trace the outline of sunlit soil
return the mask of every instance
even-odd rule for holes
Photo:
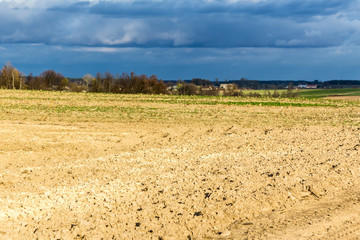
[[[218,239],[244,239],[248,238],[285,239],[303,238],[320,239],[334,238],[341,239],[360,238],[360,188],[360,120],[359,101],[280,99],[205,98],[166,96],[58,93],[51,92],[9,91],[1,90],[0,96],[0,239]]]

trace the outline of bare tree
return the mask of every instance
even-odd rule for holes
[[[22,87],[22,81],[23,81],[21,73],[14,67],[12,66],[10,62],[9,62],[2,68],[1,72],[0,81],[0,87],[11,89],[21,89]]]

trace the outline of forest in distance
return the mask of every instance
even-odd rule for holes
[[[87,74],[80,78],[74,78],[66,77],[62,74],[53,70],[47,70],[36,76],[30,74],[26,76],[8,62],[2,69],[0,73],[0,88],[7,89],[22,89],[35,90],[58,91],[87,92],[117,93],[128,94],[161,94],[184,95],[231,96],[260,97],[297,97],[298,93],[292,90],[299,88],[299,86],[324,89],[339,88],[360,88],[360,80],[332,80],[323,82],[316,80],[312,81],[294,80],[268,80],[264,81],[242,78],[239,80],[227,80],[221,81],[217,79],[214,82],[207,79],[197,78],[190,80],[161,80],[155,75],[148,76],[144,74],[137,75],[133,72],[113,75],[111,72],[98,73],[94,76]],[[249,90],[273,90],[271,91],[247,91]]]

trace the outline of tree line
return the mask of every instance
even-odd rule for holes
[[[58,73],[53,70],[47,70],[36,76],[29,74],[27,77],[9,63],[8,63],[2,67],[0,74],[0,88],[11,89],[47,90],[48,91],[73,91],[77,92],[84,91],[89,92],[122,93],[162,94],[168,94],[167,86],[163,81],[158,79],[155,75],[149,77],[143,74],[141,75],[123,73],[122,75],[116,74],[115,76],[108,72],[104,73],[97,73],[95,78],[89,74],[85,75],[81,80],[71,81],[60,73]]]
[[[97,73],[95,78],[90,75],[85,76],[81,79],[85,82],[85,85],[80,83],[80,86],[83,86],[91,92],[119,93],[130,94],[135,94],[139,93],[146,94],[168,94],[167,85],[163,81],[158,79],[154,74],[149,77],[144,74],[140,75],[136,75],[133,71],[130,75],[126,73],[113,75],[109,72],[103,73],[105,74]]]
[[[235,96],[266,97],[296,97],[296,94],[292,91],[292,87],[305,81],[292,82],[288,81],[264,81],[250,80],[243,78],[239,80],[221,81],[217,80],[213,82],[207,79],[195,78],[191,80],[164,81],[160,79],[155,75],[148,76],[144,74],[137,75],[133,72],[113,75],[109,72],[102,73],[98,73],[94,76],[87,74],[81,78],[68,78],[53,70],[47,70],[36,76],[29,74],[27,77],[8,62],[2,69],[0,73],[0,88],[11,89],[24,89],[35,90],[58,91],[89,92],[117,93],[130,94],[166,94],[189,95]],[[341,88],[340,84],[351,84],[355,85],[359,81],[350,81],[346,82],[336,81],[320,82],[316,80],[315,83],[326,86],[334,84]],[[280,93],[276,91],[267,91],[261,95],[257,92],[242,91],[245,89],[266,89],[270,90],[281,89],[288,89]]]
[[[11,89],[45,90],[48,91],[63,91],[109,93],[138,94],[170,94],[193,95],[204,93],[199,86],[214,86],[209,80],[195,79],[191,83],[187,83],[184,81],[177,81],[174,88],[170,82],[166,83],[160,79],[158,79],[156,75],[151,75],[149,78],[146,74],[137,75],[133,72],[114,75],[109,72],[101,73],[97,73],[95,77],[89,74],[86,75],[79,79],[72,79],[70,80],[54,70],[47,70],[36,76],[29,74],[27,77],[8,62],[2,69],[0,73],[0,88]],[[215,93],[211,91],[211,95],[215,95]]]

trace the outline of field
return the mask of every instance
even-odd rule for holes
[[[341,99],[348,100],[356,100],[360,98],[360,88],[340,88],[338,89],[293,89],[292,91],[297,97],[310,99],[319,98],[339,99],[340,101]],[[280,95],[285,93],[286,95],[287,89],[280,89],[278,90],[242,90],[243,93],[247,96],[253,94],[258,94],[265,97],[269,95],[273,95],[275,92]]]
[[[0,239],[230,239],[360,239],[360,106],[360,100],[307,99],[301,98],[290,99],[178,96],[125,95],[0,90]]]
[[[308,98],[322,98],[326,97],[339,98],[350,97],[349,99],[354,96],[360,97],[360,88],[344,88],[342,89],[303,89],[299,90],[299,97]]]

